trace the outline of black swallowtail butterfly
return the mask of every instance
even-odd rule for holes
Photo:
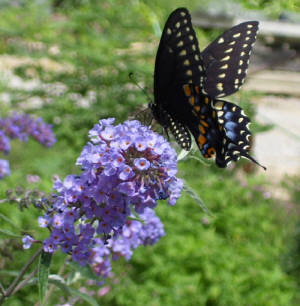
[[[192,143],[190,133],[193,135],[202,154],[206,158],[215,157],[216,164],[220,167],[226,167],[230,161],[237,161],[240,157],[244,157],[258,164],[249,154],[251,133],[248,128],[250,120],[239,106],[219,99],[237,91],[243,83],[247,72],[251,50],[256,38],[256,34],[258,30],[258,21],[251,21],[242,23],[228,30],[208,46],[204,51],[200,52],[197,39],[191,23],[191,17],[187,9],[179,8],[171,13],[164,27],[156,57],[154,77],[154,100],[149,106],[155,119],[162,125],[165,130],[171,132],[180,146],[186,150],[190,149]]]

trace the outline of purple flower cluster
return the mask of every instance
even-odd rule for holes
[[[31,136],[43,145],[49,147],[53,145],[56,141],[55,136],[51,130],[51,126],[43,122],[41,118],[35,119],[26,114],[14,114],[10,117],[4,118],[0,118],[0,152],[3,152],[5,154],[9,154],[10,150],[10,143],[9,138],[13,139],[16,138],[22,141],[27,141],[29,136]],[[5,173],[3,169],[9,169],[8,166],[2,163],[0,166],[0,180],[4,175],[1,175],[1,168],[3,173]],[[9,175],[9,171],[6,170],[6,175]]]
[[[131,258],[134,249],[141,245],[151,245],[158,241],[161,237],[165,235],[163,225],[153,210],[149,208],[145,208],[144,212],[138,216],[142,219],[142,222],[128,219],[118,234],[106,241],[105,245],[102,239],[96,238],[94,247],[91,250],[91,257],[89,258],[89,262],[96,274],[105,277],[110,276],[111,267],[110,258],[116,260],[123,256],[127,261]],[[73,260],[76,260],[73,255]]]
[[[142,222],[135,220],[127,220],[125,224],[122,229],[121,235],[116,236],[108,240],[108,244],[112,251],[115,259],[116,259],[116,256],[122,256],[129,260],[132,255],[132,251],[140,245],[151,245],[157,242],[161,237],[165,235],[163,225],[160,220],[156,215],[153,209],[145,208],[144,212],[138,216],[144,221]]]
[[[12,139],[17,138],[22,141],[27,141],[29,136],[31,136],[40,143],[46,147],[50,147],[54,144],[56,140],[51,128],[51,125],[44,123],[41,118],[33,118],[26,114],[14,114],[10,117],[4,118],[0,118],[0,131],[3,131],[2,136],[0,133],[0,142],[1,144],[1,139],[4,136],[8,137]],[[2,149],[1,145],[0,149]]]
[[[39,218],[40,227],[47,227],[51,229],[51,236],[44,241],[44,251],[53,252],[59,247],[65,252],[71,254],[74,261],[82,265],[90,264],[96,273],[103,276],[108,276],[110,269],[110,255],[114,258],[122,256],[129,260],[134,249],[141,244],[154,244],[164,233],[163,226],[153,210],[159,199],[169,199],[169,204],[174,205],[180,194],[184,182],[176,177],[177,169],[177,157],[175,151],[164,138],[142,125],[137,121],[127,121],[123,124],[113,126],[114,119],[99,120],[89,134],[91,141],[83,150],[76,163],[82,167],[81,175],[68,175],[64,181],[56,180],[53,187],[57,191],[51,209],[45,216]]]

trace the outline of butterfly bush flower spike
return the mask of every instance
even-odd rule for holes
[[[47,147],[51,147],[55,142],[56,140],[51,128],[51,125],[44,123],[41,118],[33,118],[26,114],[13,114],[12,116],[5,118],[0,118],[0,130],[8,137],[12,139],[17,138],[22,141],[28,141],[28,136],[32,136],[36,140],[43,145]],[[1,133],[0,135],[0,144],[1,142]],[[1,151],[1,144],[0,149]]]
[[[33,118],[26,114],[13,114],[12,116],[5,118],[0,118],[0,151],[7,155],[10,151],[10,139],[14,139],[16,138],[22,141],[27,141],[30,135],[36,140],[46,147],[50,147],[55,143],[56,139],[51,126],[43,122],[41,118]],[[0,160],[0,180],[5,176],[11,175],[10,173],[8,161],[4,160]]]
[[[99,276],[109,276],[111,269],[110,260],[124,257],[129,260],[134,249],[141,245],[153,244],[160,239],[164,234],[163,226],[153,209],[161,199],[168,199],[170,205],[174,205],[179,196],[183,185],[182,180],[176,177],[177,171],[177,157],[175,151],[164,138],[136,121],[127,121],[122,124],[114,125],[114,118],[99,121],[89,133],[90,141],[84,148],[76,163],[81,167],[82,171],[80,175],[69,175],[62,181],[57,179],[54,184],[55,194],[51,209],[44,216],[39,218],[40,227],[48,227],[51,231],[51,235],[44,242],[44,251],[53,252],[59,248],[63,251],[72,255],[72,259],[82,265],[89,264]]]

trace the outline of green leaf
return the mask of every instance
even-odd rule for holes
[[[56,278],[55,279],[49,278],[49,283],[53,284],[60,288],[64,293],[71,295],[73,295],[81,299],[86,302],[90,305],[95,306],[99,306],[99,305],[96,300],[92,297],[86,294],[81,292],[78,290],[67,286],[63,281]]]
[[[38,282],[39,294],[41,305],[42,303],[47,289],[48,281],[49,271],[52,255],[52,253],[50,253],[42,251],[40,258],[39,264],[38,275]]]
[[[16,224],[6,216],[1,213],[0,214],[0,219],[2,219],[13,226],[13,227],[18,228]]]
[[[0,229],[0,234],[3,234],[7,236],[16,238],[20,238],[23,236],[14,233],[8,230],[4,229]]]
[[[208,209],[201,198],[200,197],[192,188],[188,186],[186,182],[184,182],[183,190],[192,198],[197,202],[203,211],[207,214],[212,216],[212,214]]]

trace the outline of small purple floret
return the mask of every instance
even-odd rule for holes
[[[1,180],[4,176],[8,176],[10,175],[10,171],[9,162],[6,160],[4,160],[0,159],[0,178]]]
[[[29,249],[34,241],[34,240],[31,236],[27,235],[24,235],[22,239],[23,244],[23,248],[25,249]]]

